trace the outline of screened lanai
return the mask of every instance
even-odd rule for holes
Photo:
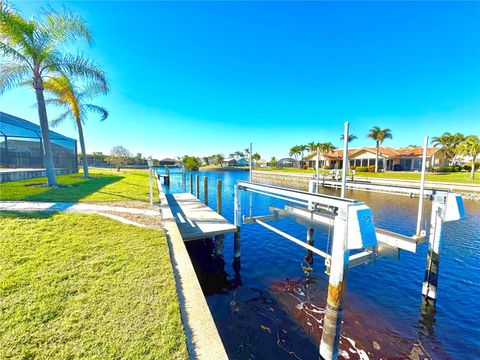
[[[25,120],[6,113],[0,112],[0,167],[5,168],[44,168],[43,157],[42,142],[40,126]],[[76,171],[77,167],[77,159],[76,140],[62,135],[50,130],[50,136],[54,165],[55,169],[67,169]]]

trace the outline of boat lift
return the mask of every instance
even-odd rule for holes
[[[234,223],[239,229],[242,224],[256,223],[292,242],[325,259],[325,263],[329,280],[327,302],[323,324],[323,332],[319,350],[321,359],[336,359],[338,355],[338,347],[342,317],[343,301],[346,288],[346,280],[348,269],[362,264],[373,263],[379,257],[386,256],[398,259],[400,250],[416,253],[418,243],[422,242],[426,234],[422,232],[411,237],[375,227],[371,209],[362,202],[341,197],[319,194],[311,190],[319,184],[320,180],[312,179],[308,192],[246,181],[236,182],[234,194]],[[438,191],[433,194],[427,192],[433,199],[427,264],[422,292],[425,297],[435,301],[438,276],[439,256],[443,222],[459,220],[465,217],[462,197],[456,193]],[[242,216],[241,191],[260,194],[287,201],[284,208],[269,207],[269,214],[253,216],[251,209],[248,217]],[[278,221],[287,217],[307,227],[306,241],[297,238],[271,225],[267,221]],[[331,248],[324,251],[315,247],[312,240],[315,229],[326,226],[333,230],[333,239]]]

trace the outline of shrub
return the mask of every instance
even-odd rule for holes
[[[435,172],[440,172],[438,173],[445,172],[457,172],[461,171],[462,167],[458,165],[454,165],[456,166],[452,166],[434,167],[433,170]]]
[[[463,170],[467,171],[471,171],[472,167],[470,162],[469,164],[464,164],[462,168]],[[480,170],[480,162],[476,162],[475,165],[475,170],[476,172],[479,168]]]
[[[368,167],[361,166],[357,166],[359,167],[356,167],[356,171],[359,172],[366,172],[368,171]]]
[[[308,165],[303,165],[302,168],[303,170],[307,170],[308,169]]]
[[[375,166],[373,165],[369,166],[368,167],[368,172],[375,172]]]

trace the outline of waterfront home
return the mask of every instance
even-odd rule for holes
[[[244,158],[234,159],[236,158],[227,158],[222,161],[222,166],[248,166],[249,164],[248,160]]]
[[[380,147],[378,163],[379,169],[383,169],[391,171],[417,171],[421,170],[421,163],[423,152],[423,147],[414,147],[397,149],[390,147]],[[349,149],[349,160],[350,166],[361,167],[375,166],[376,147],[360,147],[362,148]],[[427,150],[427,169],[434,167],[448,166],[448,159],[443,148],[429,147]],[[342,168],[343,164],[343,150],[339,149],[328,153],[320,153],[320,166],[330,168]],[[316,157],[315,151],[301,161],[311,167],[315,167]]]

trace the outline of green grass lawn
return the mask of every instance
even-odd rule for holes
[[[91,168],[90,173],[91,177],[88,179],[83,178],[81,173],[57,176],[57,182],[65,187],[49,188],[45,186],[46,182],[46,178],[37,178],[19,181],[2,183],[0,185],[0,200],[52,201],[65,202],[88,202],[111,201],[126,201],[133,200],[148,201],[149,197],[149,174],[148,170],[127,170],[117,173],[115,169],[99,169]],[[154,185],[156,189],[155,180]]]
[[[480,184],[480,174],[477,174],[477,179],[470,179],[470,172],[454,172],[450,173],[426,173],[426,181],[432,181],[464,183]],[[355,177],[384,178],[394,179],[411,180],[420,180],[421,174],[417,172],[389,172],[383,173],[361,172],[357,172]],[[315,174],[314,169],[308,169],[306,170],[294,168],[282,168],[278,169],[272,168],[262,168],[257,170],[264,171],[300,173]]]
[[[186,341],[181,321],[175,284],[164,232],[131,226],[97,215],[58,213],[38,213],[0,213],[0,226],[2,230],[0,241],[0,358],[34,359],[127,359],[187,359]],[[112,194],[127,184],[118,187],[121,181],[129,181],[127,177],[109,185]],[[127,194],[142,197],[144,192],[131,190]],[[107,195],[99,194],[101,200]]]

